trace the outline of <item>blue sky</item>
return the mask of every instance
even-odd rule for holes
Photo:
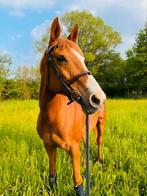
[[[87,10],[91,12],[96,16],[98,16],[104,19],[105,23],[112,26],[114,30],[118,31],[121,35],[123,42],[117,49],[125,59],[125,53],[130,46],[134,43],[135,37],[138,30],[144,26],[146,20],[147,4],[146,0],[71,0],[73,1],[65,0],[0,0],[0,48],[4,53],[8,53],[12,56],[13,62],[12,69],[16,69],[18,66],[29,65],[35,65],[39,59],[37,54],[34,51],[34,42],[40,39],[42,35],[46,33],[46,29],[54,17],[63,15],[65,12],[75,10]]]

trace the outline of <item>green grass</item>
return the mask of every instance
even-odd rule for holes
[[[16,101],[0,102],[0,194],[1,196],[5,195],[34,196],[40,195],[69,196],[75,195],[72,178],[72,167],[70,158],[63,150],[59,149],[58,154],[57,174],[58,186],[57,192],[48,194],[48,159],[43,145],[36,131],[36,122],[39,109],[37,101],[31,100],[29,101]],[[147,135],[147,100],[107,100],[107,119],[104,137],[103,150],[103,164],[95,164],[94,161],[97,155],[97,148],[93,134],[91,134],[90,153],[91,183],[91,196],[105,195],[130,196],[147,195],[147,167],[146,169],[147,157],[146,153],[147,147],[146,137]],[[85,176],[85,172],[83,164],[81,162],[81,168],[82,176]],[[81,144],[82,151],[83,153],[83,148]],[[85,178],[84,179],[84,186],[85,184]]]

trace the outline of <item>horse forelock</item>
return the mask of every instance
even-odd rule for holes
[[[55,48],[65,49],[69,50],[67,49],[72,49],[76,50],[79,54],[83,55],[83,53],[77,44],[76,44],[70,40],[68,39],[62,38],[61,37],[55,45]]]

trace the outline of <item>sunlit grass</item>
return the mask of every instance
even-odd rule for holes
[[[147,157],[146,153],[147,147],[146,139],[147,133],[147,100],[107,100],[107,118],[103,148],[103,164],[95,164],[94,161],[97,155],[97,148],[93,134],[91,134],[90,153],[91,181],[91,196],[104,195],[120,195],[129,196],[147,195],[147,172],[146,163]],[[37,101],[32,100],[28,101],[16,101],[0,102],[0,195],[21,195],[25,196],[40,195],[48,195],[48,159],[43,145],[36,131],[36,121],[39,110]],[[66,196],[74,195],[72,176],[72,167],[70,157],[60,149],[58,151],[58,162],[57,166],[58,176],[58,188],[56,193],[50,195],[59,196]],[[81,171],[84,178],[85,175],[85,171],[82,163],[81,165]]]

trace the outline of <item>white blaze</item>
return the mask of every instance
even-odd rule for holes
[[[72,51],[81,63],[84,67],[86,71],[87,70],[88,70],[85,64],[84,60],[84,56],[83,56],[80,54],[75,50],[71,48]]]
[[[88,75],[88,79],[86,85],[87,88],[89,92],[89,94],[96,94],[102,102],[106,99],[106,95],[105,94],[97,82],[92,75]],[[83,66],[85,70],[88,70],[86,66],[84,61],[84,57],[77,52],[76,50],[72,49],[71,49],[72,51],[76,56],[79,60]]]

